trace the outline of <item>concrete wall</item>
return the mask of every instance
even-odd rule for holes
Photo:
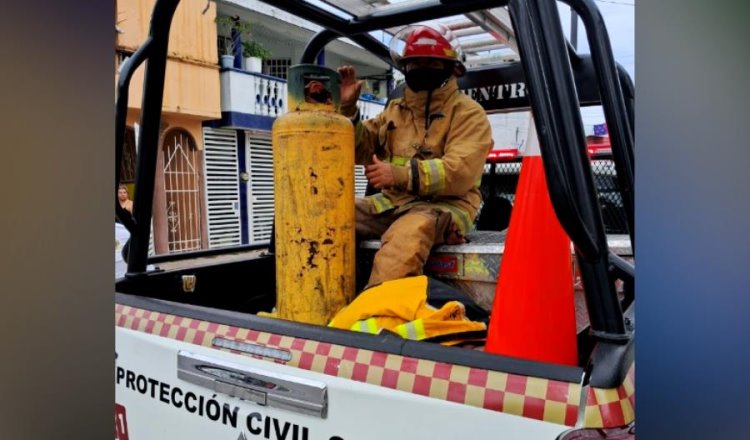
[[[161,136],[168,130],[172,128],[182,128],[188,131],[194,139],[199,150],[203,150],[203,139],[202,120],[193,116],[180,114],[167,113],[163,113],[162,118],[160,132],[160,143],[158,147],[161,148]],[[126,125],[131,128],[140,123],[140,112],[136,109],[130,109],[126,119]]]
[[[163,110],[170,113],[179,114],[200,119],[220,119],[220,103],[216,27],[214,20],[216,13],[215,3],[211,2],[206,13],[202,14],[207,2],[203,0],[183,0],[177,8],[171,29],[165,84]],[[117,0],[117,12],[118,28],[122,31],[117,35],[116,48],[122,51],[133,51],[141,45],[147,36],[150,16],[154,0]],[[137,70],[131,81],[129,100],[129,108],[139,109],[141,104],[145,64]]]

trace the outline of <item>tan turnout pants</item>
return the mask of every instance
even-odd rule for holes
[[[356,234],[359,239],[381,238],[381,247],[375,254],[372,271],[366,287],[371,287],[385,281],[422,274],[424,265],[433,246],[447,242],[446,238],[451,232],[452,219],[450,213],[426,206],[417,206],[396,215],[393,210],[378,214],[374,213],[370,203],[364,199],[356,199]]]

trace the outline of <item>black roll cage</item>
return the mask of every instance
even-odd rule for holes
[[[529,95],[528,103],[535,121],[551,200],[558,218],[574,245],[585,293],[592,335],[601,340],[619,343],[627,342],[632,335],[625,325],[622,308],[614,284],[614,278],[619,277],[632,284],[634,277],[633,265],[616,256],[609,251],[589,161],[586,154],[586,141],[580,111],[581,104],[601,103],[610,135],[613,157],[624,204],[631,245],[634,251],[634,157],[634,100],[633,83],[625,69],[615,63],[603,18],[593,0],[561,0],[576,12],[584,25],[591,52],[590,56],[579,56],[564,36],[555,0],[433,0],[349,19],[344,19],[311,4],[296,0],[262,0],[263,2],[322,26],[324,30],[312,37],[299,62],[311,64],[326,44],[337,38],[348,37],[391,65],[388,49],[366,32],[490,8],[507,6],[516,35],[521,60],[520,64]],[[116,216],[131,234],[126,278],[144,277],[149,261],[148,248],[169,32],[179,0],[157,0],[152,13],[149,35],[143,45],[121,65],[117,89],[115,127],[116,161],[116,186],[119,182],[130,81],[135,70],[147,60],[141,113],[133,217],[129,216],[115,200]],[[596,86],[584,86],[580,78],[595,77]]]

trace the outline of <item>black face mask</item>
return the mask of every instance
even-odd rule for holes
[[[407,85],[412,91],[417,92],[425,90],[430,91],[442,86],[445,81],[450,77],[453,71],[453,67],[442,69],[438,69],[421,67],[417,67],[405,73],[405,80]]]

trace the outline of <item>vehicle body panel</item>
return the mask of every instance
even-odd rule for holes
[[[449,439],[491,435],[501,426],[503,438],[533,439],[538,438],[552,439],[569,428],[577,419],[580,385],[476,369],[276,335],[118,305],[116,338],[117,356],[116,403],[125,408],[130,438],[219,438],[236,439],[243,433],[249,440],[262,424],[257,417],[275,419],[280,433],[288,426],[286,439],[297,439],[370,439],[403,438],[405,434]],[[329,411],[325,419],[247,402],[188,383],[177,378],[177,355],[180,350],[325,383],[328,388]],[[290,351],[293,359],[287,364],[211,347],[214,337],[253,342]],[[155,390],[138,389],[139,375],[142,384],[149,380],[160,383]],[[216,400],[212,415],[218,415],[215,408],[223,408],[214,421],[209,415],[209,399]],[[189,392],[195,396],[189,403],[196,411],[188,411],[184,398]],[[269,438],[285,438],[273,431]],[[174,388],[181,390],[172,397]]]
[[[633,363],[629,369],[627,374],[623,382],[619,387],[613,388],[600,388],[588,387],[583,426],[589,428],[602,428],[624,426],[635,421],[635,364]]]

